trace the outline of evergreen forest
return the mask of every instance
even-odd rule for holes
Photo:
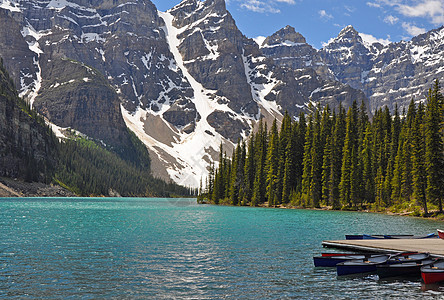
[[[188,196],[192,195],[195,191],[172,183],[168,183],[152,176],[150,170],[148,152],[144,146],[138,150],[140,154],[148,156],[145,160],[139,159],[147,165],[133,163],[124,159],[114,152],[103,147],[94,141],[79,137],[76,138],[63,140],[58,143],[58,161],[57,168],[53,175],[53,181],[59,185],[68,189],[80,196],[97,196],[106,195],[115,196],[120,195],[126,197],[165,197]],[[139,143],[143,145],[134,135],[134,139]]]
[[[407,111],[399,112],[397,107],[392,115],[387,107],[378,109],[370,119],[364,104],[355,103],[346,111],[341,106],[336,112],[328,108],[311,107],[309,115],[302,114],[294,120],[286,113],[279,127],[275,119],[270,129],[261,120],[258,130],[248,140],[239,142],[230,159],[220,147],[219,166],[211,167],[209,176],[200,188],[199,201],[217,204],[263,206],[275,207],[282,206],[352,210],[370,210],[377,211],[389,209],[395,212],[409,211],[416,215],[428,215],[431,210],[442,212],[444,195],[444,100],[437,80],[429,91],[426,101],[411,101]]]

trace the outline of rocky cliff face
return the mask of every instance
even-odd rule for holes
[[[274,60],[277,64],[289,66],[293,68],[312,68],[323,78],[329,80],[334,79],[355,89],[362,90],[369,99],[371,111],[386,105],[393,110],[396,103],[401,109],[406,108],[412,97],[419,101],[425,99],[425,94],[435,79],[442,79],[444,75],[444,27],[434,30],[422,35],[415,37],[410,41],[405,41],[383,45],[379,43],[370,43],[350,25],[345,28],[337,36],[321,49],[317,50],[305,43],[305,39],[291,27],[287,26],[266,39],[261,46],[263,53]]]
[[[46,181],[50,179],[54,170],[56,162],[56,147],[55,138],[50,131],[45,125],[41,118],[40,123],[36,118],[31,116],[30,112],[25,106],[25,102],[19,100],[13,83],[0,62],[0,176],[23,179],[30,181]]]
[[[21,96],[25,96],[35,108],[58,127],[75,129],[121,152],[129,152],[133,151],[125,123],[122,117],[122,109],[134,112],[139,107],[158,112],[163,103],[178,99],[186,100],[191,91],[186,83],[181,91],[183,80],[167,56],[169,52],[162,31],[158,28],[163,25],[153,4],[148,1],[88,1],[78,0],[69,2],[65,1],[4,1],[0,10],[0,22],[10,25],[0,27],[0,56],[4,58],[6,67],[10,70]]]

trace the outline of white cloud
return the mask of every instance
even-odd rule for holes
[[[344,8],[346,10],[350,13],[352,13],[356,11],[356,8],[351,6],[345,5]]]
[[[262,1],[254,0],[247,0],[246,3],[241,4],[241,7],[254,12],[263,13],[280,13],[280,10],[274,7],[269,4]]]
[[[382,6],[380,4],[372,2],[367,2],[367,4],[366,2],[367,6],[372,7],[379,8]]]
[[[425,28],[421,28],[414,25],[410,23],[403,22],[402,24],[402,28],[403,26],[404,30],[406,30],[408,34],[412,36],[416,36],[418,35],[426,32],[426,30]]]
[[[294,4],[296,4],[295,0],[274,0],[277,2],[285,3],[293,5]]]
[[[359,33],[360,36],[364,42],[370,45],[376,43],[380,43],[383,45],[387,45],[391,43],[389,36],[387,39],[379,39],[369,34],[361,33]]]
[[[240,6],[246,9],[254,12],[263,13],[280,13],[281,11],[277,6],[282,3],[290,5],[295,5],[297,1],[293,0],[240,0],[237,2],[241,2]]]
[[[373,7],[378,7],[382,8],[384,6],[391,7],[393,8],[404,17],[415,17],[426,18],[427,21],[434,25],[440,25],[444,24],[444,0],[379,0],[375,0],[372,2],[367,2],[367,5]]]
[[[384,20],[385,23],[393,25],[397,23],[399,20],[400,19],[395,16],[389,15],[385,17]]]
[[[422,17],[429,18],[432,24],[437,25],[442,25],[444,22],[444,1],[440,0],[424,0],[418,4],[413,6],[405,4],[397,4],[396,8],[402,15],[410,17]]]
[[[334,17],[330,14],[329,14],[324,10],[320,10],[319,12],[318,10],[319,16],[323,19],[331,19]]]

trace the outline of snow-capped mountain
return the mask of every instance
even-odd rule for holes
[[[409,41],[383,44],[367,40],[365,35],[359,33],[351,26],[345,27],[336,38],[332,39],[321,49],[317,50],[306,43],[304,38],[291,27],[287,26],[266,39],[261,46],[261,50],[278,64],[299,68],[306,67],[314,69],[322,77],[328,79],[334,79],[364,92],[369,99],[371,111],[386,105],[392,110],[396,102],[400,108],[406,108],[413,96],[418,102],[424,99],[426,94],[434,79],[444,79],[444,27],[429,32],[418,36]],[[290,38],[298,36],[297,42]]]
[[[0,0],[0,53],[20,93],[51,122],[59,135],[63,135],[63,129],[69,127],[98,140],[109,146],[125,150],[129,140],[127,126],[143,141],[151,153],[153,174],[182,184],[197,187],[201,178],[206,176],[210,163],[217,160],[217,152],[221,143],[229,153],[238,139],[247,137],[261,118],[268,120],[279,119],[286,110],[295,118],[302,111],[306,111],[310,102],[337,108],[339,104],[348,107],[354,100],[368,102],[366,87],[372,83],[372,68],[378,65],[375,57],[383,57],[385,47],[381,45],[367,45],[351,28],[347,28],[324,48],[318,51],[306,43],[305,38],[288,26],[269,38],[260,46],[240,32],[222,0],[185,0],[165,13],[160,11],[148,0]]]

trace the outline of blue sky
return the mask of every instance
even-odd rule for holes
[[[346,0],[342,1],[326,0],[226,0],[227,7],[233,16],[239,29],[247,36],[251,38],[270,35],[281,28],[290,25],[306,37],[307,41],[316,48],[320,48],[330,39],[336,37],[340,30],[348,25],[352,25],[357,31],[368,35],[368,39],[377,39],[385,42],[405,39],[444,25],[444,0]],[[164,11],[181,2],[180,0],[151,0],[159,10]]]

